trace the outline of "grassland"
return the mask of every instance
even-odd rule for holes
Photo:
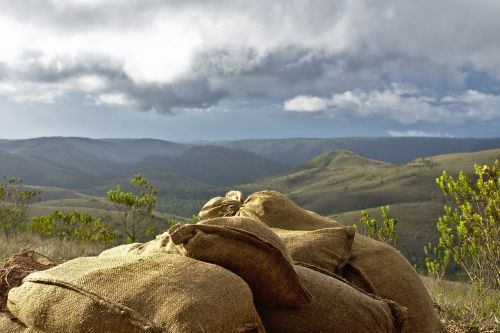
[[[438,234],[435,225],[438,219],[443,213],[443,206],[448,203],[434,180],[446,169],[451,175],[456,175],[462,170],[470,174],[472,173],[474,164],[492,164],[496,159],[500,159],[500,149],[469,153],[450,154],[418,159],[402,165],[387,163],[370,159],[348,151],[339,151],[322,154],[288,173],[245,184],[237,188],[247,193],[267,189],[277,190],[286,194],[300,206],[330,217],[346,225],[356,224],[360,218],[359,210],[366,210],[373,216],[378,217],[379,206],[386,205],[391,206],[391,215],[399,220],[398,231],[400,240],[398,248],[414,263],[418,264],[422,268],[424,245],[437,239]]]
[[[448,281],[437,281],[426,277],[422,277],[424,283],[437,306],[439,317],[441,321],[445,326],[449,333],[493,333],[500,332],[500,291],[496,290],[491,290],[483,292],[477,291],[468,284]]]

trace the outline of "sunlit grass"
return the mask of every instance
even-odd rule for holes
[[[486,292],[481,292],[464,283],[436,281],[428,278],[424,278],[424,282],[434,300],[438,306],[440,318],[450,333],[460,332],[477,333],[495,333],[500,332],[500,290],[490,290]]]

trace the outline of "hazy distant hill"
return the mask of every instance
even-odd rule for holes
[[[384,137],[380,138],[343,138],[321,139],[270,139],[227,141],[217,143],[224,146],[250,151],[270,159],[293,166],[297,166],[318,155],[333,150],[350,150],[371,158],[388,162],[404,163],[419,157],[461,152],[470,152],[496,148],[500,148],[500,138],[486,139],[458,138],[426,137]]]
[[[68,188],[82,188],[96,186],[101,180],[88,173],[85,173],[73,167],[59,165],[47,159],[37,157],[32,155],[4,152],[0,151],[0,177],[4,176],[9,177],[19,177],[23,178],[25,184],[36,185],[47,185]]]
[[[175,157],[165,156],[152,156],[143,160],[135,165],[136,170],[142,170],[142,172],[148,172],[162,170],[185,175],[209,184],[222,186],[236,184],[243,182],[281,173],[290,169],[290,167],[284,165],[245,151],[213,146],[196,146]]]
[[[110,161],[126,163],[132,163],[137,162],[151,155],[179,155],[190,147],[190,145],[154,139],[94,139],[74,137],[44,137],[22,140],[0,140],[0,150],[11,152],[21,151],[42,145],[67,145],[98,158]]]

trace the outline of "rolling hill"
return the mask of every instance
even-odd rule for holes
[[[298,138],[288,139],[270,139],[223,141],[216,144],[232,148],[246,150],[276,161],[293,166],[297,166],[320,154],[335,150],[350,150],[370,158],[393,163],[404,163],[420,157],[462,152],[470,152],[500,148],[500,138],[485,139],[469,138],[423,137],[388,137],[368,138],[341,138],[319,139]]]
[[[333,218],[344,224],[355,224],[360,217],[359,211],[364,209],[378,218],[378,207],[390,204],[392,215],[399,219],[400,248],[409,258],[422,258],[423,254],[422,249],[428,242],[437,238],[435,227],[436,220],[443,212],[443,205],[447,202],[434,180],[445,169],[452,175],[457,175],[459,171],[463,170],[470,174],[474,164],[492,164],[496,159],[500,159],[500,149],[495,149],[471,153],[450,154],[424,158],[420,158],[403,165],[393,164],[370,159],[349,151],[336,151],[323,154],[309,161],[288,173],[241,185],[235,189],[241,190],[246,194],[265,189],[277,190],[286,194],[294,201],[302,207]]]
[[[234,184],[282,173],[290,169],[290,168],[282,164],[267,159],[255,154],[244,151],[214,146],[194,146],[177,157],[165,156],[151,156],[134,165],[133,169],[143,172],[154,172],[158,170],[167,171],[187,176],[212,185],[223,186]]]

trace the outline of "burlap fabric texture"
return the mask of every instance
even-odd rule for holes
[[[25,332],[26,328],[23,324],[11,316],[10,314],[3,312],[0,311],[0,332],[5,333],[21,333]]]
[[[386,244],[361,235],[356,233],[352,247],[348,267],[344,267],[344,276],[354,284],[375,294],[394,301],[408,309],[408,319],[404,333],[440,332],[442,327],[437,317],[432,300],[420,277],[411,264],[394,248]]]
[[[332,273],[340,273],[350,257],[351,253],[351,247],[354,239],[355,231],[353,227],[333,227],[307,231],[291,230],[272,228],[273,231],[281,238],[292,258],[295,261],[308,263]]]
[[[309,305],[298,308],[268,307],[258,306],[257,308],[267,330],[274,333],[294,333],[317,332],[340,333],[358,333],[362,332],[379,333],[398,333],[403,331],[406,315],[405,310],[395,303],[390,301],[386,301],[364,293],[350,286],[344,282],[322,271],[296,265],[295,268],[304,284],[313,296],[313,302]]]
[[[245,280],[252,290],[256,303],[271,306],[301,306],[311,303],[311,296],[302,285],[292,265],[292,259],[280,238],[266,225],[250,218],[240,217],[223,217],[206,220],[194,225],[176,225],[169,230],[171,240],[184,255],[199,260],[216,264],[233,272]]]
[[[100,257],[127,255],[147,255],[157,253],[162,253],[175,252],[177,251],[175,247],[172,243],[169,243],[170,238],[167,231],[163,233],[158,235],[152,240],[148,242],[144,243],[136,243],[121,245],[111,248],[100,253],[99,256]]]
[[[129,256],[91,257],[74,259],[49,270],[33,273],[27,277],[21,286],[10,291],[8,301],[8,309],[34,332],[49,333],[112,333],[161,332],[185,333],[192,332],[265,332],[253,303],[252,294],[246,283],[238,276],[218,266],[188,258],[181,255],[163,253],[149,256]]]
[[[408,261],[394,248],[381,242],[356,234],[351,249],[351,255],[347,263],[338,271],[350,282],[366,291],[394,301],[404,307],[408,308],[408,320],[405,332],[411,333],[430,332],[440,332],[442,328],[430,297],[418,274]],[[238,203],[237,216],[250,216],[274,228],[289,230],[297,230],[308,231],[342,226],[340,223],[303,209],[280,193],[272,191],[253,192],[244,202]],[[302,261],[332,271],[323,254],[319,250],[317,256],[312,249],[308,252],[307,258],[301,257]],[[233,199],[228,196],[223,200],[219,200],[217,204],[210,206],[208,201],[200,213],[200,217],[206,209],[210,209],[212,214],[225,209],[225,201],[232,200],[231,205],[235,204]],[[297,260],[297,256],[292,256],[293,260]],[[228,211],[235,211],[234,207]]]

